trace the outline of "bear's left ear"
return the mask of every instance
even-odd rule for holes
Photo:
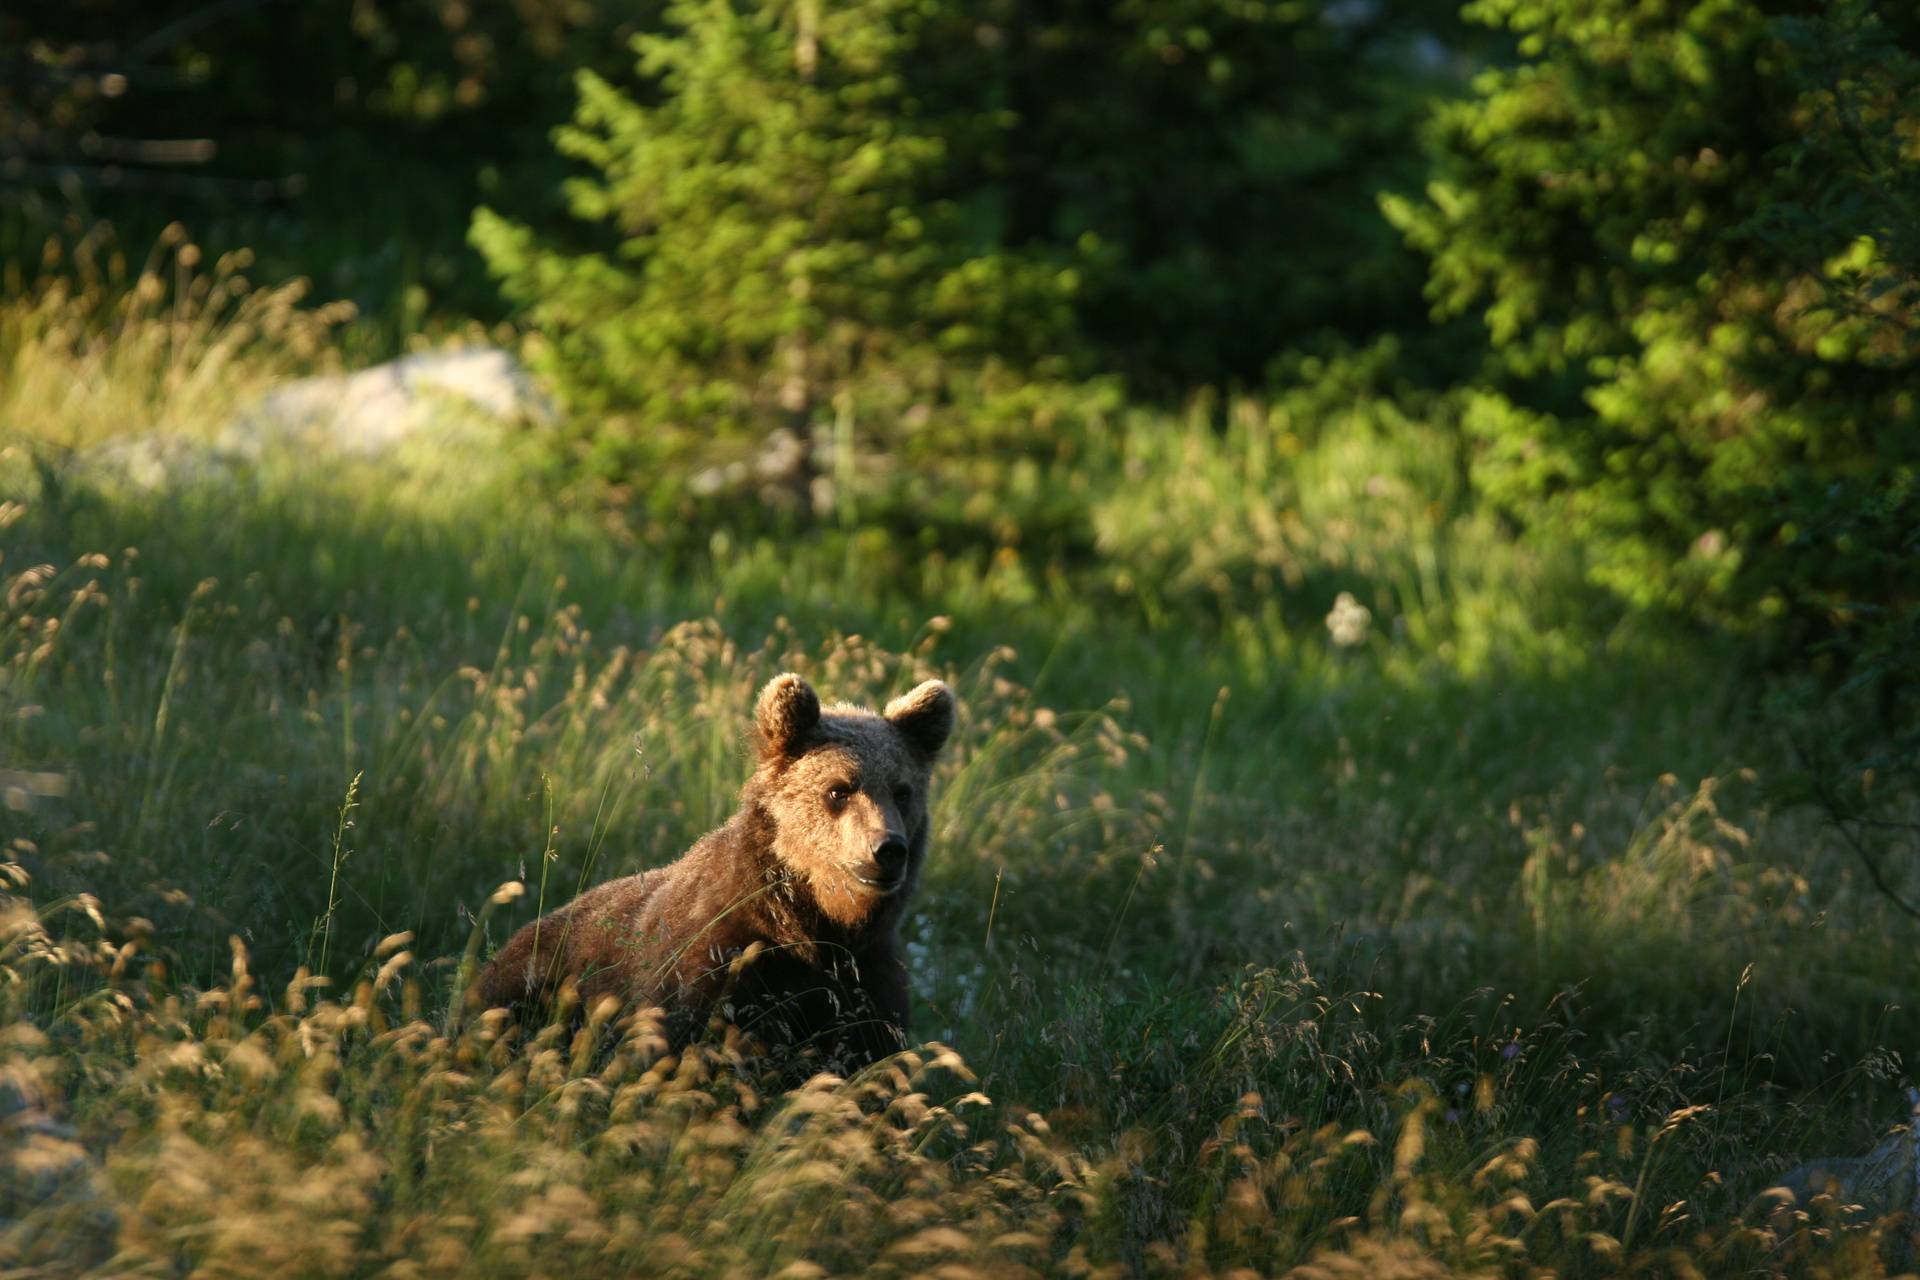
[[[884,717],[905,739],[916,755],[924,761],[932,761],[951,734],[955,718],[955,699],[949,687],[940,680],[927,680],[907,693],[889,702],[884,709]]]
[[[802,677],[793,673],[783,673],[770,680],[757,698],[755,716],[761,754],[770,759],[798,754],[804,740],[819,723],[821,715],[820,703],[814,691]]]

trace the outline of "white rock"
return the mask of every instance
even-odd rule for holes
[[[418,353],[353,373],[306,378],[277,388],[207,440],[157,435],[123,437],[87,452],[85,461],[149,490],[180,482],[230,478],[245,472],[271,448],[379,459],[398,450],[469,444],[513,422],[549,420],[554,409],[510,353],[490,346]]]
[[[242,418],[222,436],[239,435],[297,437],[300,442],[329,445],[347,453],[378,454],[424,432],[440,430],[452,424],[493,424],[550,416],[551,408],[510,353],[495,348],[477,347],[412,355],[351,374],[316,377],[292,383],[268,395],[256,410]]]

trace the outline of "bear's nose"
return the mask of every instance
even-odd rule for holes
[[[872,850],[875,861],[887,878],[896,878],[904,872],[908,854],[908,848],[905,840],[898,836],[889,834]]]

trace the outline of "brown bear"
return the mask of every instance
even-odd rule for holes
[[[484,1007],[539,1009],[571,978],[588,1008],[610,993],[637,1007],[658,1006],[666,1012],[668,1039],[678,1047],[717,1011],[769,1049],[819,1049],[823,1065],[847,1071],[906,1047],[909,987],[897,931],[927,855],[930,767],[954,726],[955,703],[947,684],[931,679],[889,703],[880,715],[848,704],[825,709],[803,678],[787,672],[768,682],[756,703],[757,764],[733,817],[668,866],[604,883],[515,933],[477,978],[475,994]]]

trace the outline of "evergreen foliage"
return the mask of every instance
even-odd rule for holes
[[[827,414],[846,414],[857,391],[898,412],[941,393],[953,369],[977,370],[1001,360],[1027,373],[1053,373],[1070,338],[1075,267],[1046,252],[1010,252],[983,241],[941,189],[955,143],[982,131],[981,115],[920,100],[903,67],[925,44],[941,13],[921,0],[868,0],[844,6],[785,0],[740,7],[722,0],[690,0],[670,8],[668,32],[636,39],[642,77],[659,90],[653,103],[584,72],[575,122],[557,135],[560,148],[595,171],[568,186],[571,210],[612,242],[583,252],[481,209],[472,238],[535,329],[548,338],[541,364],[593,426],[581,443],[591,472],[625,480],[715,442],[754,448],[770,429],[784,427],[802,442],[799,477],[806,478],[813,427]]]
[[[1466,416],[1481,490],[1527,522],[1569,534],[1589,547],[1599,579],[1631,600],[1749,629],[1758,624],[1886,676],[1890,652],[1920,640],[1920,402],[1914,391],[1920,272],[1913,211],[1920,131],[1920,13],[1908,5],[1858,0],[1817,9],[1755,0],[1479,0],[1468,12],[1519,36],[1522,63],[1482,74],[1472,98],[1440,111],[1434,133],[1443,170],[1422,202],[1389,200],[1388,213],[1433,261],[1429,294],[1440,315],[1479,311],[1496,352]]]

